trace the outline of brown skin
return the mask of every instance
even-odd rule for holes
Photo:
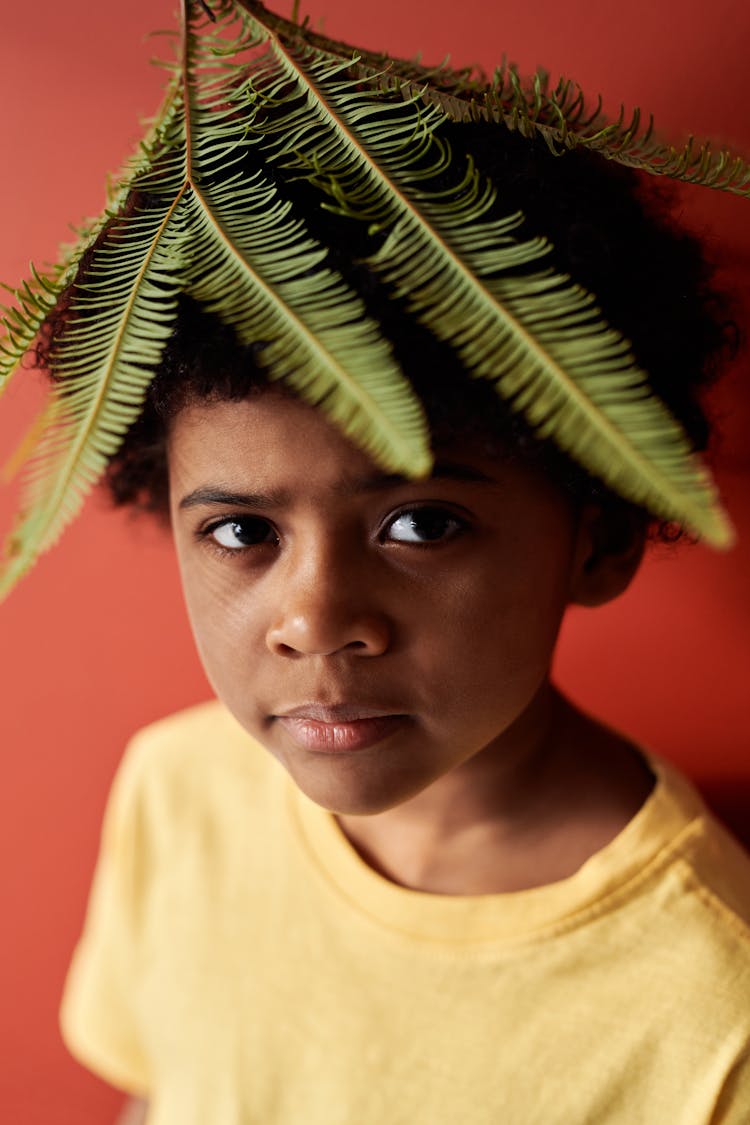
[[[633,745],[573,708],[549,683],[549,670],[562,616],[569,603],[600,604],[624,590],[640,562],[643,537],[635,534],[626,548],[608,551],[598,508],[576,511],[555,484],[529,466],[455,447],[436,451],[448,474],[418,482],[388,478],[313,408],[269,390],[244,402],[201,403],[183,408],[171,425],[169,453],[172,522],[187,604],[201,657],[217,694],[246,730],[268,748],[310,798],[336,814],[340,827],[369,864],[394,882],[433,893],[472,894],[519,890],[565,878],[616,835],[640,807],[654,781]],[[308,748],[279,715],[311,703],[347,706],[399,716],[371,746],[334,754]],[[243,501],[195,495],[197,490],[246,495]]]

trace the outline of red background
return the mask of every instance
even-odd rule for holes
[[[0,611],[2,793],[0,811],[2,914],[0,1053],[0,1120],[27,1125],[92,1125],[113,1120],[120,1097],[69,1060],[57,1034],[56,1013],[63,976],[82,917],[106,791],[125,739],[138,725],[209,694],[183,618],[175,568],[166,538],[152,526],[113,513],[95,496],[82,516]],[[604,610],[573,612],[565,625],[557,676],[577,699],[680,763],[697,779],[740,834],[750,841],[750,765],[746,756],[750,529],[748,430],[750,390],[738,366],[717,400],[725,434],[719,479],[741,536],[740,547],[725,557],[699,547],[655,552],[624,599]],[[654,112],[663,134],[680,141],[688,131],[725,138],[750,155],[750,129],[745,88],[750,10],[742,0],[632,0],[628,5],[582,0],[501,6],[478,0],[415,2],[381,0],[366,7],[341,0],[308,0],[302,10],[336,37],[407,55],[422,50],[427,61],[440,61],[450,46],[454,63],[478,61],[490,67],[505,53],[527,70],[538,64],[576,78],[611,107],[638,102]],[[119,4],[45,0],[14,5],[5,13],[0,48],[0,107],[3,116],[4,164],[0,185],[0,277],[12,284],[25,275],[30,257],[39,263],[52,258],[70,223],[100,210],[105,172],[117,169],[139,135],[138,119],[157,107],[163,77],[147,64],[157,45],[143,40],[150,29],[174,26],[172,0],[132,0]],[[727,275],[740,291],[740,319],[748,325],[747,284],[750,261],[750,203],[694,188],[684,192],[684,216],[725,259]],[[13,384],[0,411],[0,453],[6,456],[36,400],[34,375]],[[6,527],[15,495],[8,489],[0,498],[0,517]],[[289,15],[290,2],[278,0],[277,11]]]

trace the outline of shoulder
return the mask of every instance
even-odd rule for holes
[[[672,894],[666,887],[660,910],[659,931],[655,931],[651,954],[659,972],[671,983],[671,989],[660,997],[664,1007],[673,1014],[671,1037],[678,1043],[688,1042],[699,1047],[699,1055],[726,1076],[726,1089],[742,1090],[743,1105],[750,1089],[750,857],[707,809],[686,833],[671,868]],[[646,987],[653,1001],[659,992],[654,982]],[[701,1059],[694,1058],[696,1076]],[[736,1120],[729,1114],[727,1122]]]
[[[137,732],[127,744],[120,771],[153,777],[177,775],[172,779],[195,777],[205,771],[213,773],[233,767],[259,774],[265,772],[269,755],[240,725],[219,701],[213,700],[193,706],[155,721]]]
[[[684,1033],[704,1042],[707,1052],[714,1041],[733,1057],[740,1057],[750,1042],[750,856],[712,814],[691,783],[672,767],[663,767],[659,771],[668,797],[684,818],[681,826],[676,822],[674,836],[655,860],[656,876],[651,885],[648,934],[644,957],[654,958],[664,979],[673,983],[675,1002],[678,997]],[[669,811],[666,800],[662,807],[668,817]],[[656,969],[649,965],[647,979]]]
[[[673,805],[684,817],[684,828],[675,837],[674,857],[688,896],[698,910],[735,935],[739,941],[748,943],[748,952],[750,956],[750,855],[706,806],[693,784],[671,765],[659,762],[659,772],[661,781]]]
[[[231,820],[266,804],[270,792],[278,791],[284,772],[268,751],[248,735],[221,703],[213,700],[165,717],[138,731],[128,743],[113,784],[110,799],[111,816],[137,822],[153,842],[171,837],[189,825],[192,833],[203,823]]]
[[[210,700],[192,706],[157,720],[136,732],[130,741],[129,748],[138,753],[169,752],[167,748],[186,750],[192,747],[229,741],[233,743],[250,741],[250,738],[219,700]]]
[[[696,910],[718,929],[726,933],[728,942],[744,952],[750,980],[750,856],[739,843],[708,810],[700,819],[687,839],[681,855],[681,867],[687,893],[694,902]]]

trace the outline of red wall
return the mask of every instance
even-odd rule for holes
[[[63,974],[80,924],[106,790],[126,736],[141,724],[208,694],[183,618],[171,549],[157,530],[107,511],[98,498],[0,611],[2,677],[0,839],[3,933],[0,961],[0,1120],[27,1125],[94,1125],[112,1120],[120,1098],[69,1060],[57,1036],[56,1013]],[[721,484],[742,537],[739,549],[724,557],[700,547],[653,555],[626,598],[604,610],[574,612],[566,625],[558,666],[559,678],[577,698],[670,756],[703,782],[741,833],[750,839],[750,765],[746,757],[750,534],[747,441],[750,393],[736,372],[719,400],[727,436]],[[663,132],[679,140],[687,129],[733,139],[750,154],[750,131],[745,88],[750,11],[743,1],[633,0],[627,5],[581,0],[502,6],[479,0],[353,4],[344,0],[308,0],[306,9],[316,21],[324,10],[329,33],[377,48],[441,59],[450,45],[455,63],[477,60],[490,67],[505,52],[527,69],[540,63],[603,92],[609,105],[637,100],[654,111]],[[124,4],[42,0],[9,8],[0,40],[0,91],[5,159],[0,184],[0,277],[11,283],[23,277],[29,260],[51,258],[69,223],[100,209],[105,172],[116,169],[138,135],[137,118],[156,108],[162,77],[148,67],[147,30],[173,25],[169,0],[129,0]],[[694,188],[685,194],[684,214],[728,258],[730,273],[746,290],[750,257],[750,203]],[[0,454],[6,455],[34,401],[33,375],[12,387],[0,412]],[[14,496],[0,495],[0,519],[6,527]]]

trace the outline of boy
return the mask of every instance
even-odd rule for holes
[[[347,427],[352,415],[326,414],[319,394],[309,403],[293,369],[274,383],[274,363],[292,333],[241,335],[212,315],[211,263],[196,232],[175,328],[158,358],[145,407],[109,461],[109,482],[118,500],[170,512],[188,609],[206,669],[220,701],[158,723],[133,741],[113,789],[87,927],[71,972],[63,1009],[64,1035],[79,1058],[147,1103],[149,1125],[250,1122],[742,1122],[748,1113],[750,863],[673,770],[565,701],[548,681],[558,627],[567,604],[599,605],[624,591],[637,568],[653,517],[672,514],[660,499],[635,504],[626,470],[614,472],[621,496],[534,432],[554,408],[535,385],[528,422],[474,375],[463,339],[447,332],[459,290],[427,313],[382,260],[398,239],[385,200],[376,215],[359,213],[357,191],[312,160],[309,184],[273,163],[278,107],[269,97],[255,140],[267,144],[275,188],[327,255],[309,260],[304,292],[338,285],[334,332],[371,318],[415,390],[428,418],[433,464],[429,473],[394,471]],[[426,135],[414,175],[435,213],[450,192],[458,209],[468,195],[504,247],[507,233],[486,185],[501,187],[506,215],[523,207],[526,221],[511,309],[550,287],[536,260],[594,292],[605,315],[628,336],[662,401],[700,449],[708,434],[694,393],[721,349],[722,333],[697,249],[643,202],[634,177],[581,153],[555,158],[541,145],[491,127],[441,124]],[[70,339],[80,355],[93,323],[81,297],[98,265],[96,244],[55,324],[49,352],[54,375]],[[159,218],[172,149],[129,199],[142,231]],[[250,181],[247,150],[234,147],[223,158],[216,199]],[[557,329],[582,341],[592,327],[575,291]],[[452,156],[437,187],[428,174],[440,154]],[[356,109],[377,118],[391,104],[374,98]],[[610,384],[595,409],[604,413],[623,390]],[[702,504],[685,501],[685,525],[694,527]],[[215,188],[208,175],[193,178],[195,195]],[[315,338],[333,349],[330,317]],[[338,214],[319,208],[321,192],[337,200]],[[108,248],[115,254],[129,232],[123,227]]]

